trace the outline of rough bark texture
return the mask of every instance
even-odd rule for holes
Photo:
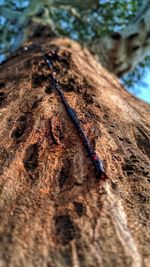
[[[92,145],[103,160],[108,179],[102,183],[97,179],[94,169],[76,129],[70,120],[58,95],[51,85],[48,77],[49,73],[39,51],[26,52],[22,50],[17,55],[1,66],[0,99],[0,266],[27,267],[33,266],[52,267],[116,267],[129,266],[136,267],[149,266],[150,258],[150,230],[149,226],[150,216],[149,202],[150,188],[149,158],[150,154],[150,131],[149,124],[150,107],[129,94],[119,83],[117,78],[103,69],[86,49],[82,49],[77,43],[61,39],[42,42],[49,52],[52,48],[59,51],[62,57],[60,61],[55,62],[57,77],[70,104],[76,111],[79,117]]]

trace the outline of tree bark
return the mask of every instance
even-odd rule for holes
[[[150,230],[149,226],[150,216],[149,202],[150,188],[150,174],[149,169],[150,157],[150,132],[149,123],[150,107],[127,92],[119,83],[118,79],[103,68],[86,49],[82,49],[77,43],[66,39],[43,40],[39,40],[48,52],[55,49],[60,55],[60,60],[54,61],[57,78],[66,97],[72,108],[76,110],[84,130],[89,139],[91,144],[103,161],[107,177],[105,181],[98,179],[82,140],[67,113],[59,96],[53,87],[49,78],[49,70],[38,50],[20,49],[18,53],[1,66],[0,99],[0,222],[0,266],[21,267],[39,266],[46,267],[100,267],[127,266],[138,267],[149,266],[150,258]]]

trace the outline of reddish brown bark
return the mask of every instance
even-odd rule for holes
[[[150,261],[149,252],[149,222],[150,218],[149,201],[150,188],[149,157],[150,153],[149,128],[149,119],[150,109],[148,105],[129,94],[119,83],[116,77],[110,74],[98,64],[88,51],[84,50],[76,43],[68,40],[57,39],[50,41],[45,41],[44,45],[48,52],[53,48],[59,51],[63,60],[55,62],[57,76],[67,100],[76,111],[81,121],[83,127],[92,145],[103,160],[108,179],[103,183],[96,179],[96,174],[82,141],[76,129],[70,120],[59,97],[48,79],[49,71],[38,51],[20,53],[1,66],[0,101],[0,208],[0,266],[34,266],[61,267],[134,266],[148,266]]]

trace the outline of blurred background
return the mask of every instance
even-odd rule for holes
[[[113,31],[121,31],[131,20],[144,1],[138,0],[58,0],[0,0],[0,63],[4,62],[8,58],[22,45],[24,41],[30,39],[35,34],[39,34],[40,27],[49,27],[51,35],[60,36],[67,36],[80,42],[85,43],[95,38],[99,38]],[[127,90],[131,92],[136,96],[150,104],[150,57],[148,56],[144,61],[140,63],[134,71],[122,77],[120,81],[125,86]]]

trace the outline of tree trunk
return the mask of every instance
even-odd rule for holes
[[[114,32],[108,35],[91,41],[88,45],[91,52],[94,53],[106,69],[107,68],[111,72],[115,73],[117,76],[121,76],[126,73],[131,71],[141,62],[148,56],[150,55],[150,0],[146,0],[138,11],[134,18],[127,27],[120,32]]]
[[[91,144],[103,161],[107,179],[103,182],[97,178],[95,170],[86,150],[80,135],[70,119],[60,98],[49,79],[50,72],[38,50],[22,49],[16,55],[1,66],[0,99],[0,209],[0,266],[21,267],[39,266],[46,267],[114,267],[130,266],[134,267],[149,266],[150,258],[150,230],[149,226],[150,216],[149,202],[150,188],[149,158],[150,154],[150,137],[149,119],[150,109],[148,105],[134,97],[121,86],[117,78],[106,71],[93,57],[86,49],[82,49],[78,44],[67,39],[55,39],[51,40],[41,40],[47,52],[53,50],[58,51],[61,59],[54,62],[58,81],[71,107],[75,109],[84,130],[89,139]]]

